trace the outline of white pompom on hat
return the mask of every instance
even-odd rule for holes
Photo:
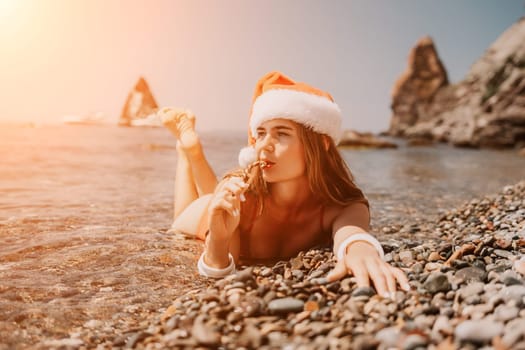
[[[280,72],[274,71],[263,76],[257,83],[252,102],[249,125],[249,146],[242,149],[239,155],[239,164],[244,168],[257,159],[254,147],[257,128],[266,121],[278,118],[291,120],[310,128],[316,132],[330,136],[337,145],[342,133],[342,113],[330,94],[304,83],[294,81]]]
[[[255,148],[252,146],[249,146],[242,148],[240,152],[239,153],[238,160],[239,164],[242,168],[246,168],[251,164],[256,161],[257,161],[257,154]]]

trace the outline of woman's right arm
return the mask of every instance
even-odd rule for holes
[[[240,177],[231,177],[219,183],[208,208],[208,216],[209,232],[206,238],[204,253],[202,257],[204,265],[216,269],[224,269],[231,265],[232,261],[238,257],[239,235],[238,227],[240,222],[240,204],[244,199],[244,192],[248,186]]]

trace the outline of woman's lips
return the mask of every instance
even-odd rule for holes
[[[261,169],[265,170],[268,169],[269,169],[275,165],[275,163],[267,160],[262,160],[260,165]]]

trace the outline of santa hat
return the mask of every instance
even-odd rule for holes
[[[265,75],[257,83],[252,102],[249,125],[249,146],[242,149],[239,155],[239,164],[244,168],[257,159],[256,153],[254,149],[256,130],[263,122],[277,118],[288,119],[306,126],[316,132],[330,136],[337,145],[342,134],[341,123],[342,116],[340,110],[330,94],[304,83],[295,81],[281,73],[275,71]]]

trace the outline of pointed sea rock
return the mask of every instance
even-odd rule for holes
[[[131,126],[135,120],[145,119],[155,113],[158,107],[157,103],[146,81],[143,77],[140,77],[135,85],[128,95],[119,120],[119,125],[124,126]]]
[[[392,93],[392,103],[391,107],[393,112],[389,133],[396,136],[403,136],[405,129],[414,125],[428,118],[425,112],[424,107],[429,104],[436,93],[441,88],[448,85],[448,80],[447,73],[439,57],[433,41],[430,37],[423,37],[410,52],[406,71],[399,77],[394,86]]]

